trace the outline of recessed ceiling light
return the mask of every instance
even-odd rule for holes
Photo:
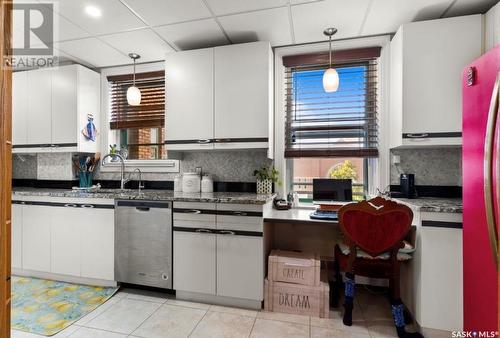
[[[90,5],[85,7],[85,12],[90,16],[95,18],[103,16],[102,15],[102,11],[97,7]]]

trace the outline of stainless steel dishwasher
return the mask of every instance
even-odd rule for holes
[[[115,279],[120,282],[163,288],[172,289],[172,202],[153,201],[116,200],[115,205]]]

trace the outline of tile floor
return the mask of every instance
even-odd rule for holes
[[[397,337],[393,324],[389,305],[385,296],[374,294],[359,286],[356,295],[356,302],[353,315],[354,323],[352,327],[347,327],[342,324],[341,312],[337,309],[331,311],[329,319],[324,319],[287,314],[247,310],[175,300],[168,295],[136,290],[126,289],[117,293],[114,297],[86,316],[53,337],[90,338],[110,338],[131,337],[158,338],[175,337],[268,337],[275,338],[284,337],[288,338],[303,337],[319,338],[326,337],[359,338],[374,338]],[[12,330],[12,338],[38,338],[42,336]]]

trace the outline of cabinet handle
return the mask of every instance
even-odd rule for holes
[[[186,213],[193,214],[200,214],[202,213],[201,210],[196,210],[192,209],[194,210],[189,210],[185,211]]]
[[[211,140],[209,139],[199,139],[197,142],[200,144],[206,144],[211,143]]]
[[[236,235],[236,233],[234,231],[222,230],[218,232],[220,233],[218,234],[225,235]]]
[[[78,206],[75,204],[65,204],[64,207],[70,207],[74,208]]]
[[[247,213],[245,212],[238,211],[234,211],[232,214],[235,216],[247,216]]]
[[[427,133],[421,133],[419,134],[407,134],[407,137],[410,138],[426,138],[430,135]]]
[[[136,207],[136,210],[143,212],[147,212],[151,210],[150,209],[149,207]]]
[[[196,229],[195,232],[200,233],[212,233],[212,231],[208,229],[204,229],[203,228],[199,229]]]
[[[54,148],[59,146],[55,144],[50,144],[50,147]]]
[[[94,205],[81,205],[81,208],[94,208]]]

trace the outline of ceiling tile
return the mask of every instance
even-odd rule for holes
[[[186,50],[211,47],[228,44],[229,42],[214,19],[207,19],[202,20],[170,25],[155,27],[154,30],[158,32],[162,37],[172,45],[181,50]]]
[[[449,17],[465,15],[478,14],[482,14],[488,11],[493,6],[498,3],[498,0],[457,0],[446,13],[444,17]]]
[[[140,62],[147,62],[165,60],[165,53],[175,51],[150,29],[142,29],[144,30],[139,30],[103,36],[99,38],[127,55],[132,52],[141,55]]]
[[[55,15],[55,29],[56,35],[55,33],[54,41],[59,41],[77,39],[91,36],[87,32],[66,19],[58,15]]]
[[[221,15],[263,9],[281,6],[284,6],[288,4],[288,0],[255,0],[251,1],[245,0],[207,0],[208,5],[216,15]]]
[[[103,67],[127,64],[131,63],[130,59],[105,43],[96,38],[85,38],[87,39],[73,40],[64,42],[56,43],[55,47],[64,53],[78,58],[95,67]]]
[[[210,12],[202,0],[130,0],[124,0],[124,2],[140,15],[149,25],[154,26],[174,23],[211,17],[211,13]]]
[[[103,1],[93,0],[60,0],[55,8],[57,12],[74,23],[93,34],[97,35],[104,34],[109,34],[144,27],[144,23],[136,16],[124,5],[119,0],[107,0]],[[97,18],[93,18],[85,13],[86,6],[95,6],[101,10],[102,16]]]
[[[301,43],[319,41],[326,39],[323,33],[324,29],[330,27],[336,27],[338,32],[333,39],[339,39],[357,36],[363,21],[364,16],[369,4],[370,0],[352,0],[348,1],[342,0],[330,0],[328,1],[316,2],[292,6],[292,16],[296,43]]]
[[[240,43],[256,41],[270,41],[272,46],[291,44],[292,40],[287,7],[279,8],[220,17],[219,21],[233,43]]]
[[[410,22],[435,19],[439,18],[450,5],[453,0],[375,0],[372,4],[362,31],[360,35],[365,35],[389,33],[395,32],[401,24]]]

